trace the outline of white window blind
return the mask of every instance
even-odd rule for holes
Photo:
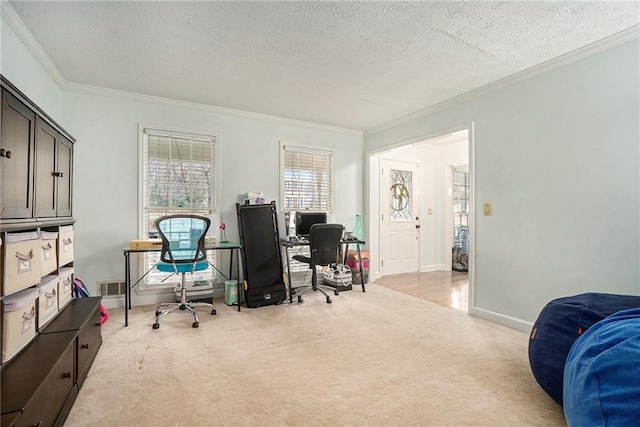
[[[331,151],[318,150],[287,145],[282,145],[282,187],[281,191],[284,210],[309,210],[329,212],[332,210],[332,190],[333,186],[332,155]]]
[[[203,135],[191,135],[144,129],[142,168],[143,210],[142,215],[143,233],[145,238],[159,238],[158,232],[155,227],[155,220],[162,216],[181,213],[194,214],[209,217],[215,212],[216,189],[215,152],[216,137]],[[167,274],[152,268],[159,260],[159,253],[150,253],[144,257],[143,265],[144,271],[152,269],[147,278],[145,285],[158,285],[166,283],[174,283],[180,278],[174,277],[166,282]],[[210,267],[207,271],[198,272],[196,279],[215,279],[215,270]],[[216,252],[208,252],[208,259],[215,264],[214,256]]]

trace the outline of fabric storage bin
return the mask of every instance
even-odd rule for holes
[[[58,260],[60,267],[70,263],[74,261],[73,228],[72,224],[67,226],[61,226],[59,230],[58,243]]]
[[[54,317],[58,311],[58,275],[51,275],[45,277],[41,282],[39,287],[38,310],[38,330],[40,331],[46,323]]]
[[[73,268],[65,268],[61,270],[58,281],[58,309],[61,310],[70,302],[72,298],[73,286]]]
[[[364,269],[369,269],[370,267],[370,260],[368,259],[364,259],[361,261],[359,261],[355,259],[348,259],[347,261],[347,265],[351,268],[352,272],[354,270],[359,270],[360,266],[360,263],[362,263],[362,267],[364,271]]]
[[[41,241],[36,230],[31,232],[7,233],[5,241],[5,249],[3,287],[3,295],[9,295],[39,283],[41,278]]]
[[[41,231],[40,235],[41,241],[41,278],[57,270],[57,243],[58,233],[56,232]]]
[[[38,297],[38,290],[34,288],[19,292],[4,298],[3,302],[4,306],[3,333],[4,338],[3,343],[3,351],[2,358],[3,362],[9,360],[28,344],[36,335],[36,301]]]

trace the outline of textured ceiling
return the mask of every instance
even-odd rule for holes
[[[334,2],[322,1],[281,2],[245,1],[226,2],[38,1],[13,1],[9,3],[67,81],[181,100],[359,130],[373,128],[513,74],[633,26],[640,22],[639,2],[601,1],[512,1]]]

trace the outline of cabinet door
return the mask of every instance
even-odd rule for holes
[[[56,216],[56,178],[55,174],[56,170],[56,149],[58,133],[54,128],[39,118],[37,121],[37,132],[35,142],[36,159],[35,160],[36,167],[35,180],[35,205],[36,217],[43,218]]]
[[[59,134],[56,152],[56,163],[57,199],[56,197],[57,217],[68,217],[72,216],[72,192],[73,150],[73,143],[63,136]]]
[[[3,88],[2,93],[2,100],[0,142],[0,149],[4,150],[0,159],[0,198],[2,202],[0,208],[0,218],[33,218],[33,157],[36,114]]]

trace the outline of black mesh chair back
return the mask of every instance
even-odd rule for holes
[[[309,238],[311,258],[311,267],[318,266],[325,266],[336,262],[340,248],[340,241],[342,237],[344,229],[343,225],[339,224],[314,224],[310,230]]]
[[[327,303],[331,303],[332,301],[328,294],[323,291],[318,284],[317,271],[316,266],[325,266],[336,263],[341,244],[341,240],[344,229],[344,226],[340,224],[314,224],[310,229],[309,239],[310,251],[311,256],[307,257],[303,255],[296,255],[292,258],[300,262],[308,263],[312,273],[312,284],[300,292],[295,288],[297,294],[298,302],[303,302],[302,295],[309,290],[321,292],[325,297]],[[335,295],[338,295],[338,289],[332,289]]]
[[[160,217],[156,220],[155,224],[162,241],[162,247],[160,257],[160,262],[171,264],[195,264],[206,260],[205,242],[205,236],[210,226],[210,218],[187,214],[177,214]]]

